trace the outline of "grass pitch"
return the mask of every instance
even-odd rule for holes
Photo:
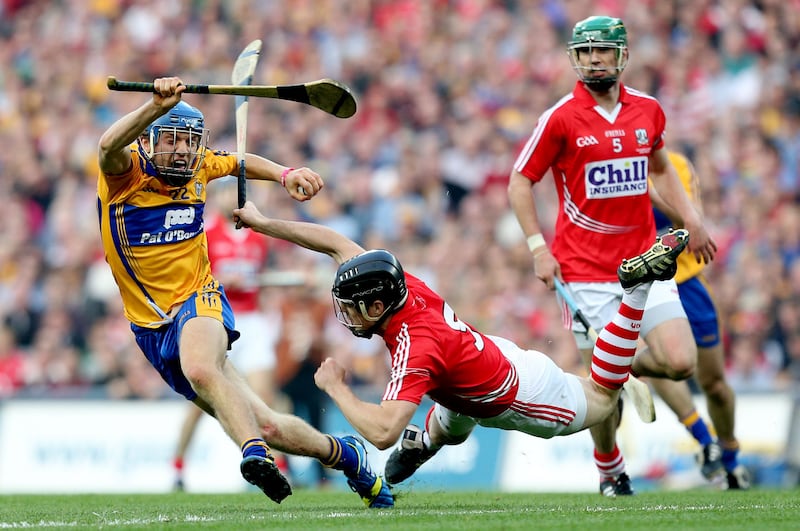
[[[299,490],[278,506],[259,493],[225,494],[97,495],[0,495],[0,529],[208,529],[231,530],[254,529],[307,530],[330,529],[396,531],[431,530],[510,530],[521,529],[607,530],[700,529],[707,530],[800,529],[800,490],[754,490],[747,492],[724,492],[698,489],[689,491],[647,492],[628,498],[606,499],[594,494],[541,494],[398,490],[395,510],[367,510],[354,494],[338,491]]]

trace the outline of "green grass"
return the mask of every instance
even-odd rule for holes
[[[629,498],[605,499],[595,494],[542,494],[463,492],[399,491],[394,510],[367,510],[353,494],[337,491],[300,490],[278,506],[259,493],[227,494],[99,495],[0,495],[0,529],[193,529],[239,530],[244,529],[332,529],[393,531],[434,530],[555,529],[597,531],[606,530],[709,529],[800,529],[800,490],[754,490],[747,492],[723,492],[704,489],[684,491],[645,492]]]

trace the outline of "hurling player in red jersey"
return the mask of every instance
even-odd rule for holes
[[[715,256],[716,244],[705,229],[700,213],[693,207],[668,157],[664,139],[666,118],[656,99],[624,85],[619,79],[629,59],[626,29],[620,19],[595,15],[575,24],[568,48],[570,59],[579,78],[573,90],[541,115],[532,134],[513,165],[508,188],[509,201],[532,251],[536,276],[553,290],[556,277],[566,282],[580,308],[596,330],[613,319],[622,291],[616,281],[616,268],[622,258],[640,253],[651,243],[656,231],[648,191],[648,174],[663,201],[668,204],[692,236],[688,247],[697,259],[708,263]],[[691,377],[697,362],[697,350],[673,280],[654,283],[642,323],[641,336],[648,346],[637,353],[631,374],[680,380]],[[623,457],[616,443],[616,430],[618,412],[591,430],[595,446],[595,461],[600,474],[600,493],[609,496],[633,494]],[[532,187],[552,171],[560,203],[553,242],[549,248],[542,234]],[[587,360],[592,351],[592,344],[579,323],[571,323],[580,352]],[[565,321],[570,324],[570,312],[565,308]]]
[[[384,341],[391,355],[391,375],[380,404],[361,401],[345,382],[345,369],[331,357],[324,360],[315,374],[316,385],[330,396],[356,431],[379,449],[388,449],[402,436],[401,446],[390,455],[384,474],[390,484],[402,482],[443,446],[463,443],[476,425],[519,431],[542,438],[571,434],[605,420],[616,407],[622,386],[628,378],[639,335],[641,318],[653,281],[673,278],[677,257],[688,243],[688,232],[682,229],[663,236],[644,254],[622,261],[617,272],[622,298],[607,326],[601,331],[592,356],[590,377],[580,377],[564,372],[544,353],[522,349],[508,339],[483,334],[461,320],[446,302],[418,278],[404,271],[396,257],[386,250],[367,250],[328,227],[315,224],[265,218],[250,201],[243,208],[233,210],[236,220],[257,231],[329,255],[339,264],[332,290],[337,318],[358,337],[368,338],[377,333]],[[408,424],[426,394],[434,401],[422,429]]]

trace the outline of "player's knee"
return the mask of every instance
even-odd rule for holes
[[[209,387],[214,378],[220,373],[212,367],[198,364],[183,366],[183,372],[186,378],[189,382],[194,390],[201,394],[200,391]]]
[[[273,441],[277,438],[280,432],[278,424],[275,422],[268,422],[264,423],[261,423],[261,434],[263,439],[268,442]]]
[[[664,359],[664,368],[667,377],[673,380],[684,380],[693,376],[697,365],[697,352],[693,345],[686,345],[680,342],[675,342],[671,344],[663,346],[661,350],[665,354],[660,358]]]
[[[708,399],[710,401],[717,403],[726,403],[733,394],[731,388],[723,378],[717,378],[715,379],[708,379],[699,382],[701,389]]]
[[[693,376],[695,368],[695,364],[688,360],[686,361],[678,361],[671,363],[666,370],[666,374],[669,379],[677,381],[685,380]]]

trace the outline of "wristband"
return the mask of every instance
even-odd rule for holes
[[[540,248],[546,246],[545,240],[541,232],[536,234],[532,235],[527,238],[527,244],[529,249],[531,253]]]
[[[287,168],[281,173],[280,180],[281,186],[285,188],[286,184],[285,185],[286,178],[289,172],[293,171],[296,168]]]

